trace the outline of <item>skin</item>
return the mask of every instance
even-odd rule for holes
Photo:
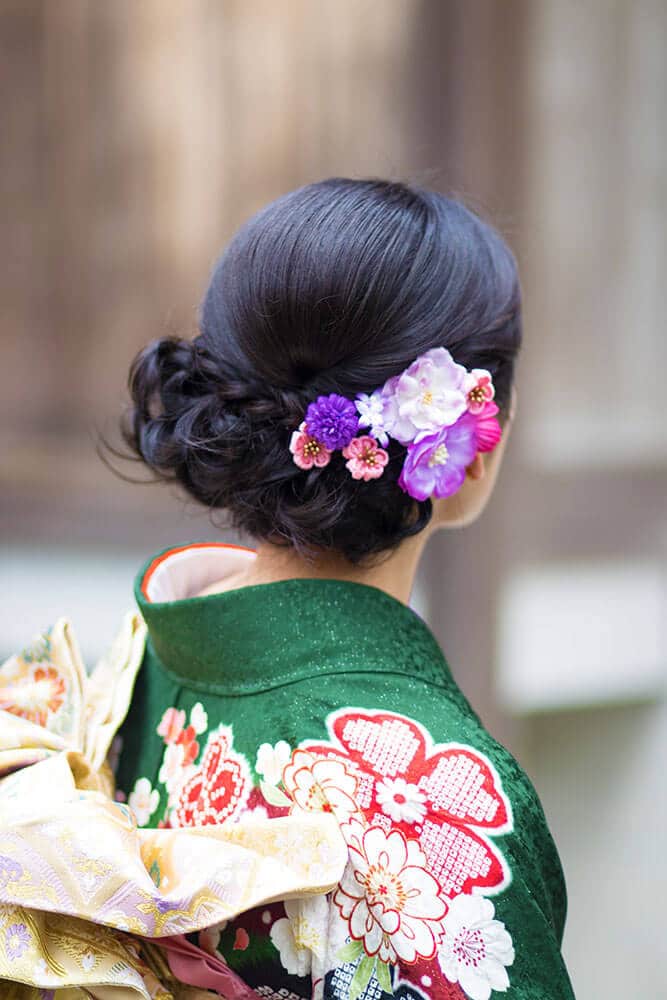
[[[375,586],[403,603],[408,605],[420,559],[428,540],[436,531],[466,526],[474,522],[483,511],[493,491],[503,458],[516,409],[516,393],[513,392],[510,413],[503,425],[503,434],[500,442],[491,453],[477,454],[467,470],[465,483],[453,497],[433,500],[433,515],[427,527],[417,535],[404,540],[398,548],[371,567],[354,566],[340,554],[330,552],[320,553],[316,562],[311,563],[299,556],[293,549],[280,547],[265,540],[256,546],[257,556],[251,568],[212,584],[200,592],[200,596],[249,585],[266,583],[295,578],[321,578],[345,580]]]

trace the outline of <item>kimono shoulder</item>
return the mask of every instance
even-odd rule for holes
[[[410,1000],[485,1000],[504,993],[511,1000],[572,1000],[572,990],[560,951],[566,907],[563,873],[536,791],[515,758],[488,733],[457,686],[431,630],[415,612],[376,588],[337,580],[300,579],[142,607],[150,635],[126,726],[117,780],[143,825],[176,828],[236,823],[252,815],[262,820],[324,812],[334,816],[349,850],[345,870],[334,890],[297,899],[282,898],[201,933],[192,943],[220,953],[230,968],[261,996],[291,1000],[387,1000],[394,995]]]

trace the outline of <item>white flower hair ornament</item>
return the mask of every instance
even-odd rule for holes
[[[495,391],[490,373],[484,369],[469,370],[454,361],[447,348],[437,347],[423,353],[400,374],[392,377],[370,394],[358,393],[353,401],[339,394],[322,395],[309,404],[304,420],[292,434],[289,447],[296,465],[303,469],[327,466],[334,451],[341,450],[352,478],[367,481],[381,477],[389,457],[386,448],[392,438],[408,449],[398,482],[401,489],[417,500],[449,497],[464,483],[466,470],[478,452],[490,452],[499,442],[502,432],[497,416],[499,409],[494,401]],[[359,434],[360,428],[368,428],[368,433]]]

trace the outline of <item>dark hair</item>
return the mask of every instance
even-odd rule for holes
[[[514,256],[497,232],[461,203],[432,191],[380,179],[331,178],[299,188],[268,205],[242,226],[216,264],[200,312],[200,333],[191,341],[166,336],[151,343],[134,359],[129,378],[132,406],[124,425],[124,436],[131,449],[162,478],[177,480],[191,496],[209,507],[228,510],[232,524],[253,537],[291,545],[307,556],[320,549],[337,550],[356,564],[366,556],[395,548],[403,539],[424,529],[432,514],[431,500],[416,502],[396,485],[406,449],[391,439],[388,464],[382,477],[368,482],[352,479],[339,452],[325,468],[298,469],[288,448],[291,433],[303,419],[308,403],[321,394],[371,392],[429,348],[444,345],[463,366],[485,368],[492,372],[501,413],[507,410],[521,333],[519,284]]]

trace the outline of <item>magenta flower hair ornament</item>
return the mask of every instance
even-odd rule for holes
[[[329,463],[334,452],[341,450],[347,468],[354,479],[368,482],[382,476],[389,460],[387,449],[391,438],[407,449],[398,482],[403,491],[420,501],[451,496],[463,485],[466,471],[477,453],[494,450],[502,435],[491,374],[484,369],[468,369],[455,362],[448,349],[440,347],[425,351],[403,371],[369,393],[358,393],[354,401],[335,393],[320,396],[308,405],[304,420],[292,434],[290,444],[294,462],[302,469],[321,468]]]

